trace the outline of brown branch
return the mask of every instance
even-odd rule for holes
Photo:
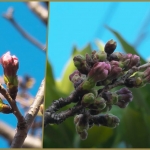
[[[6,91],[4,87],[0,84],[0,92],[6,99],[9,103],[13,111],[13,113],[16,117],[18,121],[18,128],[25,128],[25,124],[26,126],[25,121],[25,120],[21,113],[20,112],[16,104],[16,101],[12,99],[8,92]]]
[[[41,5],[40,2],[34,1],[35,2],[29,1],[27,2],[26,2],[28,6],[41,20],[47,25],[48,19],[48,10]]]
[[[14,128],[12,128],[12,127],[5,123],[0,121],[0,135],[7,139],[9,143],[11,142],[14,136],[15,132]],[[28,135],[28,136],[25,141],[23,145],[24,148],[41,148],[41,140],[39,138],[31,136],[32,135]]]
[[[18,148],[22,147],[23,144],[25,139],[27,136],[27,134],[36,116],[39,110],[40,106],[43,102],[44,98],[44,92],[45,80],[43,80],[39,89],[36,96],[34,101],[32,105],[31,105],[29,110],[25,117],[25,119],[27,123],[27,128],[23,130],[17,129],[17,131],[12,142],[11,147],[12,148]]]
[[[3,14],[3,17],[9,21],[19,32],[20,34],[36,46],[41,50],[45,52],[46,50],[46,46],[43,45],[28,33],[26,33],[28,32],[24,30],[16,21],[13,16],[14,9],[13,8],[9,8],[6,13]]]

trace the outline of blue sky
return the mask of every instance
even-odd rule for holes
[[[27,74],[34,78],[35,78],[36,82],[34,86],[30,91],[30,92],[34,97],[36,93],[37,92],[41,82],[45,75],[45,67],[46,57],[45,53],[40,50],[24,38],[22,36],[10,23],[10,22],[2,17],[2,14],[7,11],[7,10],[10,6],[14,8],[15,12],[14,13],[14,17],[19,24],[29,33],[41,42],[41,43],[46,44],[46,26],[37,18],[27,6],[24,2],[0,2],[0,56],[1,56],[8,51],[10,51],[12,55],[16,55],[18,57],[19,61],[19,65],[18,76],[22,76]],[[0,114],[0,120],[3,121],[8,124],[15,128],[17,123],[17,121],[13,114],[9,115]],[[0,138],[0,148],[7,147],[9,146],[7,142],[1,136]],[[0,74],[3,75],[3,70],[1,66],[0,69]]]
[[[89,42],[94,50],[98,49],[97,48],[94,43],[96,39],[99,39],[105,43],[111,39],[118,41],[114,35],[103,26],[107,25],[121,34],[124,39],[130,44],[134,45],[137,38],[142,28],[142,33],[147,33],[146,38],[137,46],[137,50],[140,54],[142,56],[147,60],[150,56],[150,52],[149,47],[150,37],[149,33],[150,29],[150,26],[144,26],[145,22],[149,22],[149,18],[150,14],[150,2],[50,2],[50,8],[48,38],[48,58],[51,63],[52,64],[55,78],[61,78],[61,75],[66,64],[70,57],[72,50],[73,46],[75,45],[80,49],[84,48]],[[116,51],[120,51],[123,52],[121,45],[117,41],[117,47]]]

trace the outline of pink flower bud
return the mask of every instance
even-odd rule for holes
[[[124,54],[124,57],[123,55],[122,61],[124,61],[128,59],[130,60],[129,64],[126,65],[125,68],[128,69],[132,68],[134,66],[138,66],[140,62],[140,57],[136,55],[130,54]]]
[[[96,83],[96,82],[101,81],[107,78],[107,77],[111,70],[111,67],[109,63],[105,62],[98,62],[94,64],[94,65],[88,74],[88,80],[89,80]]]
[[[17,71],[19,67],[18,57],[17,59],[17,57],[13,55],[12,57],[10,54],[10,52],[5,53],[1,58],[0,61],[3,67],[5,76],[16,76]]]
[[[109,77],[110,79],[114,79],[118,77],[121,73],[122,72],[122,68],[119,66],[119,62],[117,61],[112,61],[110,62],[111,68],[111,73],[110,71]]]

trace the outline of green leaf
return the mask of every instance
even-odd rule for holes
[[[63,92],[67,94],[71,94],[69,93],[72,92],[74,90],[72,82],[69,80],[69,75],[75,71],[76,70],[76,66],[75,68],[73,61],[73,57],[78,54],[85,55],[86,53],[90,53],[91,51],[91,47],[92,46],[88,45],[82,50],[79,50],[74,46],[72,55],[65,67],[63,75],[61,80],[59,81],[57,81],[57,88]]]
[[[138,53],[134,48],[134,47],[128,44],[121,36],[118,32],[107,26],[104,26],[110,31],[117,37],[121,44],[125,52],[128,53],[136,54],[136,55],[140,56],[141,60],[140,58],[142,64],[146,63],[146,62]]]

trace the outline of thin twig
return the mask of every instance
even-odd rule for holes
[[[38,91],[33,104],[31,105],[29,110],[25,117],[25,119],[27,124],[27,128],[23,130],[17,129],[17,133],[15,135],[11,145],[11,148],[18,148],[22,147],[23,144],[25,139],[27,136],[27,134],[36,116],[39,110],[40,106],[43,102],[44,98],[44,94],[45,78],[42,82],[40,87]]]
[[[28,6],[41,20],[47,25],[48,19],[48,10],[41,5],[40,2],[34,1],[30,1],[26,2]]]
[[[12,99],[8,92],[6,91],[4,87],[0,84],[0,92],[6,99],[9,103],[13,111],[13,113],[16,117],[18,121],[18,128],[25,128],[25,124],[26,126],[25,121],[25,120],[21,113],[20,112],[16,104],[16,101]]]
[[[3,14],[3,17],[9,21],[19,32],[20,33],[21,33],[23,37],[24,37],[36,46],[41,50],[45,52],[46,50],[46,46],[43,45],[28,33],[17,23],[13,16],[14,9],[13,8],[9,8],[6,13]]]

